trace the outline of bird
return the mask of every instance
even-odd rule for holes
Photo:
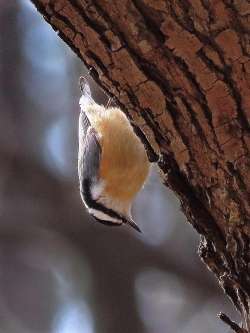
[[[126,224],[138,231],[141,232],[139,227],[132,218],[131,211],[132,204],[136,196],[143,186],[149,174],[150,166],[146,151],[143,144],[135,133],[132,126],[124,113],[119,107],[107,107],[97,104],[92,97],[89,84],[85,77],[80,77],[79,83],[82,94],[80,98],[79,133],[78,172],[81,198],[90,215],[97,221],[108,226],[119,226]]]

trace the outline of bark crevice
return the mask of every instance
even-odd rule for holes
[[[213,271],[224,290],[241,314],[245,329],[249,332],[250,310],[250,170],[250,85],[249,38],[250,26],[247,13],[250,9],[250,4],[233,1],[210,1],[204,0],[155,2],[148,0],[121,1],[77,0],[31,0],[60,36],[84,62],[101,88],[114,98],[117,103],[126,113],[146,147],[150,159],[157,162],[163,174],[164,183],[174,191],[180,199],[182,208],[188,220],[202,236],[199,253],[208,268]]]

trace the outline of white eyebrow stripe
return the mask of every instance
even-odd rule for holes
[[[106,214],[105,213],[98,210],[92,208],[88,208],[90,214],[101,220],[106,221],[114,222],[114,223],[118,224],[122,224],[122,221],[112,217]]]

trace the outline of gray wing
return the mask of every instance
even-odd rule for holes
[[[79,123],[79,148],[78,165],[78,169],[80,184],[80,188],[83,184],[84,180],[86,180],[90,183],[98,179],[99,175],[99,169],[101,153],[101,148],[100,144],[98,140],[97,133],[90,123],[89,120],[84,112],[81,112]]]

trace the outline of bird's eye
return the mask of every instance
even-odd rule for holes
[[[94,216],[93,217],[96,221],[108,226],[114,227],[119,226],[121,226],[122,223],[118,223],[104,220],[102,220]]]

